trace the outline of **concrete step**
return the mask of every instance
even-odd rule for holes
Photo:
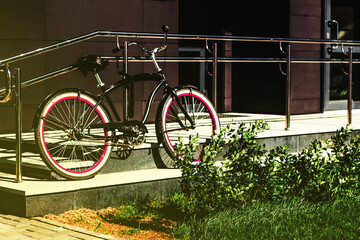
[[[253,122],[258,119],[263,119],[270,125],[270,129],[258,135],[258,144],[264,144],[269,149],[286,144],[292,152],[298,152],[309,145],[314,139],[327,139],[334,135],[337,130],[346,125],[346,111],[335,111],[322,114],[314,114],[293,116],[292,118],[290,131],[284,131],[284,116],[274,115],[244,114],[231,113],[227,114],[221,114],[220,124],[225,125],[231,122],[243,122],[248,123]],[[99,174],[104,174],[136,170],[165,168],[171,166],[172,160],[161,147],[158,146],[154,126],[148,126],[149,132],[143,145],[134,148],[126,159],[120,159],[117,155],[116,150],[112,153],[106,165]],[[51,172],[43,162],[37,153],[37,149],[35,145],[34,137],[32,132],[23,133],[23,175],[41,179],[61,179],[59,176]],[[15,134],[2,134],[0,137],[0,171],[10,173],[15,173]],[[359,134],[360,124],[360,110],[353,111],[353,122],[354,134]],[[236,128],[236,123],[232,125]]]
[[[55,181],[25,177],[22,183],[15,183],[13,174],[0,173],[0,213],[5,213],[25,217],[41,216],[50,213],[57,214],[62,213],[68,210],[82,208],[99,209],[111,206],[117,207],[121,204],[138,199],[147,198],[152,199],[157,198],[161,199],[178,187],[181,174],[178,169],[149,169],[145,170],[140,170],[116,173],[100,174],[91,179],[74,181],[63,180]]]
[[[24,177],[22,183],[15,183],[15,176],[5,172],[15,168],[14,134],[1,136],[0,147],[0,212],[13,214],[26,217],[42,215],[49,213],[57,214],[71,209],[75,209],[83,207],[97,209],[111,206],[115,207],[122,203],[143,197],[160,198],[177,188],[182,174],[178,169],[163,168],[162,162],[167,155],[157,145],[155,137],[150,135],[147,142],[140,148],[135,149],[126,160],[120,160],[113,153],[107,167],[92,179],[78,181],[58,180],[51,180],[50,172],[40,158],[34,149],[33,133],[23,133],[23,169]],[[222,116],[221,122],[224,126],[232,121],[249,123],[259,119],[265,119],[272,129],[258,135],[258,144],[266,144],[267,148],[273,148],[280,145],[287,144],[293,152],[299,151],[310,144],[313,139],[326,139],[335,134],[336,130],[346,125],[346,112],[336,112],[292,117],[291,131],[284,131],[284,116],[247,114],[230,114]],[[354,111],[353,119],[355,134],[359,134],[360,124],[360,111]]]
[[[99,174],[104,174],[128,171],[150,169],[158,169],[167,168],[163,162],[171,162],[172,160],[162,148],[154,147],[154,148],[134,150],[127,159],[118,159],[116,152],[112,153],[106,164]],[[63,178],[50,170],[42,160],[38,154],[33,152],[22,152],[22,175],[25,176],[39,179],[56,180],[62,180]],[[0,172],[15,174],[16,162],[16,154],[14,149],[8,149],[0,148]]]
[[[118,172],[137,170],[163,168],[172,167],[173,161],[167,154],[163,148],[159,147],[154,132],[147,137],[147,142],[140,146],[133,148],[126,158],[120,157],[118,155],[118,149],[114,148],[107,163],[99,174],[104,174]],[[25,176],[42,179],[54,180],[63,178],[52,172],[51,171],[42,160],[38,153],[37,147],[35,143],[34,135],[32,132],[22,133],[22,174]],[[15,134],[2,134],[0,137],[0,172],[15,174],[15,165],[16,161],[15,146]]]

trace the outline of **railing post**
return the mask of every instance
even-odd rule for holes
[[[348,50],[349,58],[349,64],[348,81],[348,93],[347,110],[347,114],[348,120],[347,124],[349,127],[352,123],[352,84],[353,62],[353,48],[351,47],[350,46]]]
[[[128,121],[129,116],[128,111],[128,98],[129,90],[128,86],[125,85],[123,88],[123,119],[124,121]],[[124,47],[123,52],[124,56],[123,65],[123,70],[125,74],[124,78],[125,76],[126,78],[126,74],[128,74],[128,41],[124,41]]]
[[[286,107],[285,112],[286,116],[285,125],[285,130],[289,130],[290,128],[290,124],[291,106],[291,47],[290,43],[287,47],[287,63],[286,82]]]
[[[14,180],[18,183],[22,183],[22,112],[21,91],[21,75],[20,68],[17,68],[16,71],[15,93],[16,102],[15,103],[15,108],[16,130],[16,180]]]
[[[213,43],[212,49],[213,55],[213,69],[212,76],[213,80],[212,84],[212,88],[213,102],[215,110],[217,110],[217,71],[218,53],[218,45],[217,43]]]

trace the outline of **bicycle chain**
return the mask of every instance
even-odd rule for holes
[[[141,142],[137,144],[130,144],[115,142],[117,143],[113,142],[108,143],[113,146],[117,146],[132,147],[138,146],[142,145],[145,141],[145,134],[143,134],[143,137]],[[102,141],[93,141],[84,139],[80,140],[86,142],[98,143],[100,144],[104,142]]]

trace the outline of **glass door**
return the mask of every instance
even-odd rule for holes
[[[359,20],[360,14],[360,0],[324,0],[324,9],[323,13],[324,23],[323,30],[325,39],[354,40],[359,40],[360,38]],[[324,64],[324,70],[323,74],[324,78],[324,110],[346,109],[348,82],[348,76],[343,72],[347,72],[348,66],[347,64]],[[331,58],[348,59],[348,56],[344,55],[343,51],[348,53],[348,47],[341,48],[339,45],[326,45],[323,50],[324,58]],[[360,94],[358,93],[360,89],[360,82],[358,78],[359,72],[357,64],[353,65],[353,99],[356,105],[358,105],[356,101],[360,101]],[[358,47],[353,49],[354,54],[353,58],[357,58],[360,52]]]

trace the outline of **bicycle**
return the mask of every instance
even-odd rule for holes
[[[77,62],[77,68],[86,75],[89,71],[93,73],[97,83],[102,92],[98,97],[84,90],[76,88],[67,88],[56,91],[48,96],[39,107],[34,119],[35,139],[41,157],[49,168],[61,176],[70,179],[85,179],[93,177],[103,168],[111,153],[114,146],[126,148],[137,146],[143,144],[145,140],[145,135],[148,131],[145,124],[149,115],[150,109],[154,99],[160,88],[164,87],[164,94],[156,112],[155,125],[156,134],[159,146],[162,144],[167,154],[173,158],[178,156],[174,152],[174,147],[179,141],[180,136],[187,140],[191,136],[198,134],[203,141],[209,141],[213,135],[220,127],[219,119],[212,104],[196,87],[189,85],[178,86],[173,88],[168,85],[164,74],[156,60],[156,55],[167,48],[167,27],[163,25],[164,37],[162,46],[147,51],[139,42],[130,42],[128,46],[135,45],[151,58],[156,70],[156,73],[144,73],[131,76],[121,72],[121,79],[106,89],[98,73],[105,70],[109,62],[100,56],[91,55],[80,58]],[[157,81],[157,84],[149,96],[142,120],[121,120],[109,94],[120,87],[131,85],[139,81]],[[105,98],[115,118],[114,122],[108,109],[104,104]]]

